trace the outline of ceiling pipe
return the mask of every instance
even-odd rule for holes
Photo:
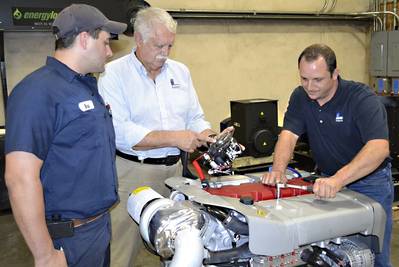
[[[324,2],[323,6],[319,12],[319,13],[323,13],[326,9],[328,5],[329,0],[324,0]]]
[[[372,14],[364,13],[330,13],[294,12],[275,12],[245,11],[215,10],[200,10],[178,9],[170,9],[166,11],[168,11],[173,17],[177,19],[181,18],[188,19],[251,19],[255,20],[262,19],[288,19],[311,20],[354,20],[369,21],[373,18]]]
[[[375,15],[382,14],[387,15],[385,14],[393,15],[396,20],[397,23],[399,23],[399,15],[391,11],[375,11],[371,12],[368,12],[354,13],[351,14],[359,14],[363,16],[364,15],[370,15],[374,16]]]
[[[399,25],[399,15],[393,12],[389,11],[355,12],[357,13],[328,13],[284,12],[269,12],[247,11],[230,11],[208,10],[196,10],[181,9],[177,10],[166,10],[176,19],[237,19],[260,20],[274,19],[289,20],[330,20],[363,21],[370,22],[373,18],[378,20],[380,27],[383,27],[382,19],[377,15],[386,14],[395,16],[396,25]]]
[[[380,18],[376,15],[374,17],[373,26],[373,30],[376,31],[377,31],[377,19],[375,18],[379,18],[380,19],[381,23],[381,26],[383,27],[383,26],[382,22],[383,23],[381,18]],[[373,1],[374,7],[374,11],[378,11],[379,9],[379,0],[375,0]],[[382,29],[381,27],[381,31]]]
[[[379,16],[375,15],[374,16],[378,22],[379,22],[380,26],[379,30],[381,31],[385,30],[384,29],[383,21]],[[377,31],[377,27],[375,24],[374,29],[374,31]]]
[[[387,5],[387,1],[385,0],[383,2],[383,13],[384,11],[383,15],[384,14],[383,18],[384,32],[386,29],[386,19]]]
[[[397,14],[397,0],[394,0],[393,3],[393,13]],[[396,30],[398,24],[394,19],[393,28],[394,29]]]

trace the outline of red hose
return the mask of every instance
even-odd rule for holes
[[[200,181],[204,181],[205,180],[205,176],[200,166],[200,165],[197,160],[198,160],[203,157],[201,156],[196,159],[192,161],[192,163],[200,179]]]

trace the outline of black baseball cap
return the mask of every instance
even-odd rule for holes
[[[102,12],[95,7],[85,4],[73,4],[63,9],[59,14],[58,14],[53,23],[53,32],[57,39],[63,38],[74,34],[78,34],[81,32],[94,30],[100,28],[103,30],[113,34],[119,34],[124,32],[127,28],[127,24],[109,20]]]

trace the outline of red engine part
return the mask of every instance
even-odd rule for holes
[[[220,188],[206,188],[205,190],[211,194],[216,195],[236,198],[247,197],[251,197],[255,202],[264,200],[275,199],[277,198],[277,190],[275,186],[271,186],[258,183],[245,183],[240,185],[231,185],[223,186]],[[281,188],[280,191],[280,198],[296,196],[298,195],[311,194],[308,191],[299,189],[287,188]],[[305,186],[309,186],[313,184],[305,181],[301,178],[297,178],[288,181],[288,184],[298,185]]]

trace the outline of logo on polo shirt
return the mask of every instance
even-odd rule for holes
[[[170,78],[170,83],[173,89],[174,88],[180,88],[180,84],[176,83],[173,78],[171,80]]]
[[[338,122],[343,122],[344,117],[343,116],[340,112],[337,112],[336,114],[335,121]]]
[[[88,111],[89,110],[94,109],[94,102],[93,104],[92,100],[88,100],[86,101],[80,102],[78,105],[80,110],[84,112]]]

